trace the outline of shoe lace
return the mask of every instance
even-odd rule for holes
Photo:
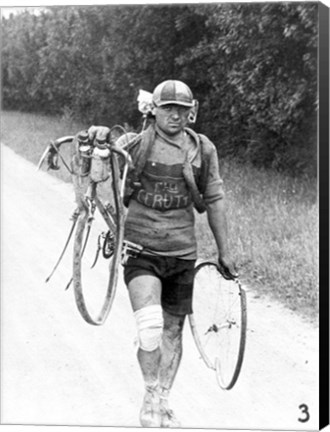
[[[160,398],[160,401],[161,411],[164,416],[165,414],[167,418],[171,420],[176,420],[176,418],[173,410],[169,408],[168,404],[168,400],[164,398]]]
[[[174,412],[169,406],[169,402],[168,399],[169,395],[169,391],[165,391],[162,389],[160,393],[160,409],[163,417],[167,417],[165,418],[170,422],[174,424],[179,424]]]
[[[165,413],[167,417],[171,420],[176,420],[176,418],[173,410],[168,408],[167,407],[164,411],[164,415]]]

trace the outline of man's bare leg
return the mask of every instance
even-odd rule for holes
[[[146,350],[139,347],[137,354],[138,361],[142,372],[146,391],[143,404],[140,415],[140,422],[143,427],[159,427],[161,423],[159,408],[159,389],[158,376],[160,363],[161,353],[159,346],[153,350]],[[131,302],[133,310],[136,316],[148,310],[148,308],[152,311],[160,307],[161,285],[160,281],[154,276],[140,276],[135,278],[129,283],[128,288]]]
[[[164,321],[164,327],[161,351],[160,367],[159,371],[160,393],[160,399],[162,419],[162,427],[181,427],[173,412],[169,407],[168,402],[168,398],[182,358],[182,335],[185,317],[186,316],[175,316],[163,311]]]

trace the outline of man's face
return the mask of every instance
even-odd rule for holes
[[[188,118],[190,109],[188,107],[172,104],[154,108],[154,112],[157,124],[162,131],[171,136],[176,135],[181,132],[188,123]]]

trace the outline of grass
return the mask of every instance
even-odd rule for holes
[[[73,135],[85,126],[76,122],[68,115],[60,117],[51,117],[34,114],[30,114],[14,112],[1,112],[1,142],[11,148],[17,153],[23,156],[28,160],[37,165],[46,147],[51,141],[63,136]],[[71,182],[71,177],[67,170],[63,167],[58,171],[52,171],[51,174],[67,182]],[[71,153],[70,146],[63,145],[63,154],[68,161]]]
[[[229,238],[232,253],[238,265],[242,281],[254,287],[259,295],[268,294],[282,302],[291,309],[315,319],[318,313],[318,259],[318,205],[316,184],[307,179],[293,179],[273,172],[258,170],[250,166],[244,166],[224,161],[222,165],[221,174],[225,182],[228,205]],[[200,228],[201,255],[209,255],[209,245],[212,241],[210,232]],[[205,221],[200,221],[201,226],[205,226]]]
[[[242,281],[253,288],[255,295],[259,296],[268,295],[280,301],[293,310],[312,319],[316,319],[318,312],[318,201],[316,179],[314,183],[307,179],[293,179],[276,173],[226,161],[221,161],[221,174],[224,180],[228,204],[228,220],[230,245],[233,256],[236,260]],[[69,116],[58,118],[12,112],[3,112],[1,119],[2,142],[32,162],[36,164],[50,140],[61,136],[74,134],[89,125],[76,124]],[[212,257],[216,252],[215,244],[207,224],[205,215],[197,215],[197,231],[200,257]],[[65,181],[71,181],[66,169],[50,172]]]

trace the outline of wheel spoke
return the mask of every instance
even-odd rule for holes
[[[245,293],[237,282],[224,280],[219,272],[215,263],[205,262],[196,266],[195,275],[193,301],[193,313],[190,317],[190,325],[193,321],[192,331],[195,341],[202,358],[208,367],[216,370],[217,378],[220,386],[225,389],[232,388],[238,377],[242,364],[245,345],[246,321],[246,302]]]

